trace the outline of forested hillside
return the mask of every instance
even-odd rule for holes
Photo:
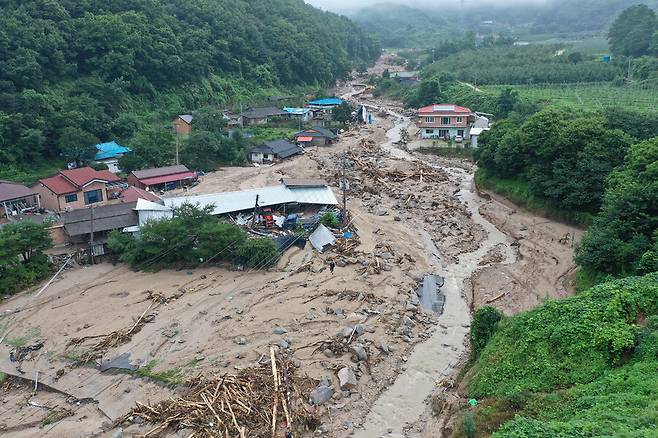
[[[299,0],[276,0],[265,2],[253,0],[105,0],[8,0],[3,2],[3,13],[0,17],[0,102],[0,162],[4,168],[1,176],[20,175],[26,166],[33,167],[44,161],[58,158],[61,152],[72,145],[113,138],[128,139],[144,125],[203,104],[226,104],[238,98],[247,100],[261,90],[274,90],[299,85],[327,85],[347,74],[355,62],[370,62],[379,56],[378,44],[346,18],[318,10]],[[145,115],[153,107],[156,114]]]

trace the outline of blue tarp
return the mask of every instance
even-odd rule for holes
[[[103,143],[96,145],[97,152],[95,156],[95,161],[112,158],[116,158],[126,153],[131,151],[131,149],[120,145],[114,141]]]
[[[333,105],[339,105],[345,102],[341,99],[337,98],[326,98],[324,99],[320,99],[309,102],[309,105],[317,105],[321,106],[324,105],[328,106]]]

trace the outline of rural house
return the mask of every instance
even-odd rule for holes
[[[305,146],[316,146],[332,144],[337,138],[337,135],[327,129],[319,127],[315,127],[298,132],[295,136],[295,141]]]
[[[127,180],[129,184],[141,189],[148,189],[146,188],[167,190],[188,185],[197,180],[197,173],[191,171],[184,165],[171,166],[132,171],[128,176]]]
[[[132,150],[119,144],[115,141],[102,143],[96,145],[97,152],[94,159],[97,162],[105,164],[110,172],[115,173],[121,172],[117,160]]]
[[[272,122],[275,117],[283,117],[287,118],[289,114],[287,112],[275,107],[263,107],[261,108],[254,108],[242,113],[240,117],[243,126],[254,125],[263,125]]]
[[[40,208],[40,204],[39,195],[31,189],[23,185],[7,181],[0,180],[0,211],[0,218],[5,217],[9,217],[19,215],[26,211],[36,210]]]
[[[299,146],[282,139],[281,140],[269,141],[264,142],[263,144],[251,150],[249,154],[249,160],[254,163],[273,162],[284,159],[303,152],[303,149]]]
[[[93,246],[92,250],[94,256],[101,256],[105,254],[105,245],[109,232],[116,230],[123,231],[123,229],[133,227],[139,225],[139,220],[138,215],[135,210],[136,202],[107,205],[93,208],[86,208],[78,209],[66,212],[61,215],[64,226],[64,231],[68,235],[70,242],[84,245],[92,242],[91,238],[93,233]]]
[[[312,118],[312,111],[308,108],[286,107],[282,109],[288,114],[289,118],[296,120],[300,120],[303,122],[309,122]]]
[[[442,104],[438,105],[429,105],[418,110],[418,126],[420,129],[420,137],[426,139],[454,139],[459,136],[466,140],[469,136],[470,119],[474,117],[472,111],[467,108],[450,104]]]
[[[39,194],[43,208],[56,212],[81,208],[93,204],[103,205],[114,198],[114,194],[120,191],[121,184],[119,178],[108,170],[98,171],[90,167],[84,167],[75,169],[63,170],[56,175],[42,180],[32,186],[33,190]]]
[[[404,86],[412,86],[418,84],[420,81],[419,75],[417,71],[404,71],[398,72],[391,73],[391,78],[396,80],[400,84]]]
[[[182,115],[178,115],[172,122],[175,133],[179,135],[186,135],[190,134],[192,130],[192,126],[193,116],[189,114],[184,114]]]

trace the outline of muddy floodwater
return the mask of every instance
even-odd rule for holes
[[[451,168],[442,168],[459,181],[460,185],[459,199],[467,206],[475,223],[481,225],[488,235],[476,251],[461,255],[457,263],[443,264],[440,253],[435,243],[425,230],[418,229],[428,254],[433,254],[434,273],[446,279],[441,291],[445,296],[444,313],[438,318],[438,323],[429,339],[417,345],[408,359],[404,370],[395,381],[376,401],[367,416],[362,429],[355,431],[356,438],[404,437],[404,427],[417,421],[425,410],[425,402],[432,392],[437,381],[449,375],[465,351],[465,339],[469,332],[471,318],[469,309],[463,295],[464,281],[474,273],[480,261],[489,251],[498,246],[504,248],[505,263],[512,263],[515,257],[507,237],[492,224],[479,214],[479,207],[483,201],[474,190],[472,174],[461,169]],[[397,117],[395,125],[387,134],[388,142],[380,146],[396,158],[412,160],[417,159],[405,151],[396,147],[394,143],[400,139],[400,130],[409,125],[409,119],[392,114]]]

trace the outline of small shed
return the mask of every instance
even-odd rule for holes
[[[330,98],[326,98],[314,100],[308,103],[307,105],[310,109],[323,110],[331,110],[336,107],[342,104],[345,101],[336,97],[332,97]]]
[[[262,125],[270,123],[274,117],[278,117],[287,118],[289,114],[287,112],[275,107],[263,107],[259,108],[253,108],[241,114],[240,116],[243,126],[254,125]]]
[[[40,199],[38,194],[31,189],[23,185],[7,181],[0,180],[0,217],[7,217],[20,214],[27,211],[31,211],[40,208]]]
[[[305,146],[311,146],[328,145],[333,143],[337,139],[337,135],[331,131],[327,129],[319,127],[315,127],[302,131],[298,132],[295,136],[295,140],[296,142]]]
[[[176,134],[181,135],[187,135],[191,133],[192,127],[193,115],[189,114],[184,114],[182,115],[178,115],[172,122],[173,127]]]
[[[273,162],[291,157],[292,156],[302,153],[303,149],[299,146],[282,139],[280,140],[263,142],[263,144],[251,150],[249,154],[250,161],[254,163]]]

